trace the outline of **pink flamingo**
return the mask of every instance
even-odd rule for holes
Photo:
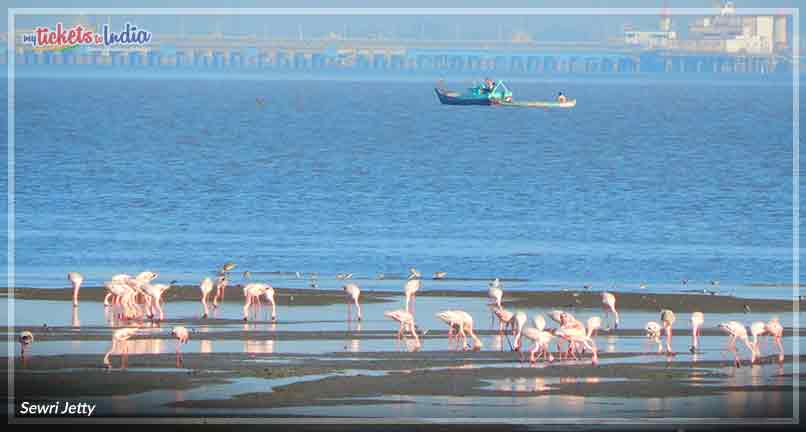
[[[615,319],[615,323],[613,328],[617,329],[619,324],[619,315],[616,309],[616,298],[614,294],[607,292],[602,292],[602,298],[603,308],[605,313],[605,317],[608,321],[608,330],[610,329],[609,324],[610,322],[609,315],[612,311]]]
[[[420,279],[421,275],[413,266],[410,270],[410,274],[407,281],[404,286],[404,292],[406,304],[406,311],[413,314],[413,306],[414,298],[417,292],[422,287],[422,283]]]
[[[454,332],[458,332],[458,330],[460,319],[455,310],[447,310],[437,313],[436,315],[439,319],[448,324],[449,328],[448,334],[449,340],[449,349],[452,345],[454,336]],[[457,337],[457,349],[458,347],[458,335]]]
[[[674,314],[672,310],[666,309],[661,310],[661,321],[665,330],[666,336],[666,348],[667,354],[674,354],[671,349],[672,331],[672,326],[676,319]]]
[[[80,287],[84,279],[82,274],[77,272],[69,272],[67,275],[68,280],[71,282],[73,290],[73,306],[76,307],[78,306],[78,299]]]
[[[144,290],[148,295],[147,308],[148,306],[148,314],[149,318],[153,318],[158,312],[158,321],[164,321],[164,311],[161,304],[162,300],[162,296],[172,285],[160,284],[148,284],[144,286]]]
[[[206,276],[202,281],[200,285],[201,297],[201,302],[203,305],[204,310],[203,319],[207,318],[209,314],[209,310],[207,300],[208,297],[214,288],[212,279]]]
[[[19,336],[18,341],[21,347],[21,354],[20,354],[23,367],[27,366],[26,352],[29,346],[33,344],[34,340],[33,334],[29,331],[22,331]]]
[[[277,320],[276,308],[275,295],[275,291],[273,287],[269,284],[265,284],[266,287],[263,294],[267,301],[271,304],[272,310],[271,321],[276,322]]]
[[[182,357],[180,349],[181,345],[187,343],[190,336],[189,332],[185,327],[181,326],[175,326],[172,330],[171,335],[177,339],[176,346],[176,368],[180,367],[182,363]]]
[[[352,303],[354,304],[357,311],[357,320],[361,322],[361,310],[359,302],[359,298],[361,291],[358,285],[354,283],[351,283],[343,285],[343,290],[345,293],[345,301],[347,305],[347,322],[351,321]]]
[[[514,321],[514,327],[517,331],[515,334],[515,340],[512,349],[515,351],[519,351],[521,347],[521,343],[520,342],[522,334],[528,321],[528,317],[524,312],[519,311],[515,314]]]
[[[690,353],[694,353],[698,350],[699,328],[703,325],[704,321],[704,314],[701,312],[695,312],[691,314],[692,336],[692,345],[690,348]]]
[[[127,343],[130,338],[138,333],[140,329],[136,327],[128,327],[116,330],[113,334],[112,346],[111,347],[104,357],[103,363],[109,368],[111,368],[111,362],[109,357],[116,348],[120,348],[122,357],[121,364],[121,368],[127,367],[128,359],[128,348]]]
[[[417,333],[413,315],[405,310],[396,310],[392,311],[385,311],[383,315],[396,321],[401,325],[397,334],[398,340],[405,337],[405,331],[408,330],[412,335],[415,341],[415,350],[420,350],[421,344]]]
[[[244,287],[245,303],[243,310],[244,314],[244,321],[248,321],[248,313],[250,306],[256,303],[260,304],[259,296],[266,295],[267,299],[272,303],[272,320],[276,321],[276,307],[274,301],[274,290],[270,285],[263,283],[249,283]]]
[[[499,321],[499,334],[504,334],[506,330],[512,329],[513,334],[515,330],[515,314],[502,308],[496,308],[493,312]]]
[[[736,321],[730,321],[730,322],[718,324],[718,327],[729,334],[729,339],[728,350],[735,354],[735,365],[737,368],[741,367],[741,362],[736,345],[737,339],[741,339],[745,344],[751,353],[751,363],[755,363],[755,350],[748,337],[747,331],[744,325]]]
[[[782,342],[783,333],[784,329],[780,323],[778,318],[773,318],[766,323],[766,332],[773,337],[776,344],[779,349],[779,356],[778,358],[779,362],[783,362],[785,355],[784,348]]]
[[[473,320],[471,315],[466,312],[459,310],[453,310],[449,311],[444,311],[437,314],[437,317],[449,324],[451,329],[455,326],[457,326],[459,335],[456,337],[462,336],[462,345],[464,349],[467,349],[467,334],[470,334],[473,341],[473,350],[477,351],[481,349],[483,345],[480,339],[476,335],[473,330]]]
[[[646,324],[645,329],[647,337],[653,342],[657,343],[658,347],[658,354],[662,353],[662,345],[661,340],[662,328],[657,322],[651,321]]]
[[[213,300],[213,307],[217,309],[219,301],[223,302],[224,298],[224,294],[228,283],[228,279],[226,274],[221,273],[217,280],[215,289],[216,293]]]
[[[569,344],[569,349],[571,355],[575,360],[577,358],[573,350],[570,350],[570,348],[576,344],[582,344],[584,347],[592,352],[592,364],[595,365],[598,363],[598,351],[596,347],[595,341],[587,336],[587,333],[584,327],[572,326],[574,327],[562,327],[555,331],[554,335],[559,338],[565,339]]]
[[[750,324],[750,334],[753,339],[752,343],[756,354],[759,358],[761,356],[759,340],[759,337],[767,334],[766,323],[762,321],[757,321]]]
[[[494,305],[494,307],[491,311],[491,328],[494,324],[495,316],[495,309],[502,309],[503,285],[497,277],[491,282],[489,283],[488,296],[490,305]]]
[[[148,295],[144,292],[143,287],[150,282],[158,277],[158,273],[149,271],[145,271],[140,273],[134,278],[130,278],[125,281],[135,292],[133,296],[133,302],[139,294],[144,300]]]
[[[120,297],[122,294],[119,289],[113,291],[110,287],[115,284],[118,289],[120,284],[127,285],[127,281],[132,277],[127,274],[118,274],[110,278],[112,279],[104,284],[109,292],[107,294],[104,299],[104,306],[110,306],[113,302],[116,304],[120,304]]]
[[[544,356],[548,356],[548,361],[553,362],[554,358],[550,351],[549,346],[555,335],[550,332],[544,330],[545,320],[541,314],[533,318],[535,327],[529,327],[524,329],[522,333],[524,337],[533,341],[533,346],[530,352],[530,363],[536,363],[539,358]]]

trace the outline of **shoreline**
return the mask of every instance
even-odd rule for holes
[[[803,301],[733,297],[728,295],[717,295],[686,293],[645,293],[610,291],[617,297],[616,310],[659,311],[665,308],[684,313],[699,311],[707,313],[723,313],[744,312],[747,306],[755,312],[792,312],[796,304],[803,305]],[[510,290],[504,292],[503,305],[508,309],[531,308],[581,308],[598,309],[602,307],[600,291],[570,290],[536,291]],[[277,306],[315,306],[344,304],[345,296],[342,290],[274,287]],[[13,288],[14,299],[35,300],[68,301],[72,300],[72,288],[23,288]],[[418,297],[457,297],[487,299],[487,290],[425,290],[417,292]],[[198,286],[174,286],[163,295],[164,301],[200,301],[200,292]],[[402,291],[372,290],[361,290],[360,303],[382,303],[395,301],[402,296]],[[80,293],[79,301],[101,302],[106,294],[104,287],[82,287]],[[234,285],[227,288],[223,303],[243,303],[242,285]],[[0,296],[9,296],[9,288],[0,288]]]

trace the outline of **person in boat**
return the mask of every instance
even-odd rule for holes
[[[563,92],[559,92],[558,95],[557,100],[559,103],[563,103],[567,102],[567,99]]]
[[[494,81],[490,79],[486,79],[485,82],[485,91],[488,92],[492,92],[494,88]]]

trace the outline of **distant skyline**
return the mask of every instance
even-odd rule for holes
[[[555,41],[587,41],[604,40],[619,37],[625,23],[646,30],[657,29],[658,18],[651,16],[612,16],[608,17],[564,16],[500,16],[496,17],[468,16],[309,16],[294,17],[234,15],[230,16],[192,16],[181,18],[174,16],[112,16],[112,25],[119,26],[127,20],[136,22],[156,33],[210,34],[218,31],[230,35],[251,35],[274,38],[320,37],[330,32],[341,34],[346,33],[348,37],[365,36],[392,38],[475,39],[510,39],[514,32],[524,32],[536,40]],[[219,1],[211,0],[174,0],[169,7],[226,7],[235,8],[258,7],[301,7],[305,8],[328,7],[438,7],[485,8],[530,7],[657,8],[659,14],[664,4],[670,8],[705,8],[714,6],[713,0],[618,0],[611,1],[581,0],[571,3],[558,0],[530,1],[508,0],[492,3],[475,0],[439,2],[416,0],[406,2],[396,1],[383,2],[360,0],[343,1],[335,4],[321,0],[280,1],[266,2],[251,0]],[[104,1],[10,0],[10,7],[95,8],[157,8],[166,6],[164,1],[146,0],[136,1]],[[806,6],[806,1],[785,0],[775,1],[751,0],[736,0],[737,8],[763,7],[768,8],[792,8]],[[62,17],[32,17],[24,16],[17,19],[17,27],[31,27],[37,25],[52,25]],[[688,22],[681,17],[677,21],[676,30],[685,36]],[[7,20],[1,20],[0,29],[7,31]],[[94,22],[97,17],[88,17],[89,22]]]

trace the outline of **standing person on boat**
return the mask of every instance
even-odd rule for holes
[[[558,95],[557,100],[559,103],[563,103],[567,102],[567,99],[563,92],[559,92]]]

